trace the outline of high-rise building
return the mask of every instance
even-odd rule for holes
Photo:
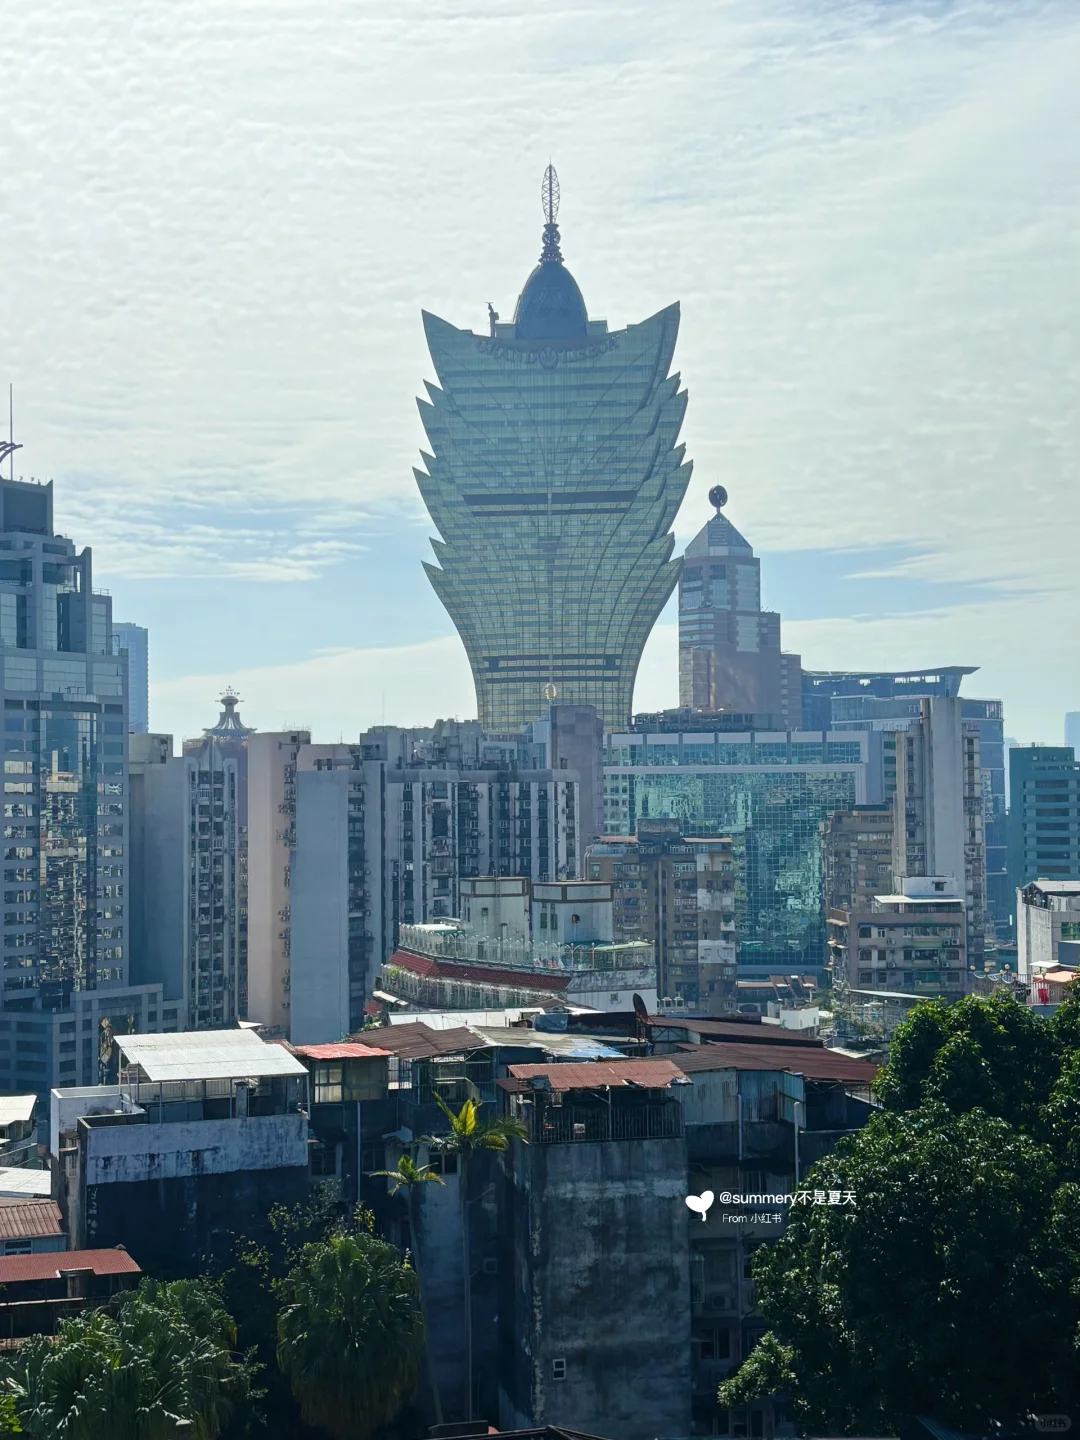
[[[838,719],[858,717],[834,708],[834,698],[848,699],[866,696],[887,699],[920,698],[926,696],[957,697],[964,676],[974,673],[978,667],[947,666],[931,670],[901,672],[887,671],[864,672],[856,671],[821,672],[804,670],[802,674],[803,726],[807,729],[827,728]]]
[[[801,729],[801,657],[781,652],[781,623],[779,614],[761,609],[760,563],[752,548],[722,511],[728,492],[720,485],[709,492],[717,513],[687,546],[679,588],[679,667],[680,705],[696,710],[771,713],[781,717],[784,728]]]
[[[359,744],[303,745],[296,751],[288,916],[290,941],[288,993],[279,1005],[294,1041],[332,1039],[359,1028],[381,964],[395,951],[400,926],[450,920],[460,914],[462,882],[482,875],[544,881],[575,879],[581,874],[580,801],[583,785],[578,770],[520,765],[530,746],[501,739],[488,748],[475,726],[442,725],[426,733],[381,726],[360,737]]]
[[[148,632],[146,628],[132,623],[120,622],[113,625],[113,650],[117,655],[126,650],[128,661],[128,731],[134,734],[145,734],[149,733]]]
[[[1007,933],[1013,911],[1012,891],[1007,872],[1005,753],[1002,701],[959,698],[964,728],[978,730],[983,794],[987,907],[988,920],[997,930]],[[921,696],[910,691],[907,686],[925,684],[928,695],[949,698],[947,692],[959,687],[946,676],[917,677],[888,675],[861,677],[877,688],[903,688],[903,692],[890,697],[861,692],[828,696],[833,726],[840,730],[879,730],[883,733],[884,795],[887,800],[896,792],[896,739],[921,712]],[[837,684],[843,689],[856,689],[855,682],[838,679]],[[821,706],[815,700],[814,714]]]
[[[245,743],[248,757],[247,852],[247,970],[248,1014],[273,1032],[288,1034],[291,975],[292,922],[291,917],[291,878],[296,845],[296,765],[300,747],[311,743],[309,731],[266,732],[249,735]]]
[[[896,758],[897,772],[893,834],[893,880],[898,892],[907,877],[951,876],[963,887],[967,920],[967,955],[976,969],[983,969],[986,931],[985,816],[983,780],[980,761],[980,737],[977,722],[964,719],[959,697],[936,696],[920,700],[920,714],[897,739]]]
[[[160,982],[166,997],[181,1004],[184,1029],[226,1028],[246,1015],[246,738],[251,734],[236,712],[237,696],[227,692],[217,725],[206,729],[201,738],[184,741],[182,757],[174,757],[171,735],[140,735],[131,737],[131,940],[133,976],[148,983]]]
[[[4,910],[0,912],[3,964],[0,1034],[0,1086],[45,1092],[50,1086],[96,1079],[101,1049],[97,1026],[157,1028],[159,991],[128,986],[127,843],[127,662],[113,652],[111,598],[93,591],[91,553],[53,532],[53,486],[3,480],[0,484],[0,651],[3,663],[4,739]]]
[[[1064,720],[1064,742],[1067,747],[1072,747],[1075,753],[1080,747],[1080,711],[1066,713]]]
[[[1036,880],[1061,881],[1080,880],[1080,765],[1071,746],[1016,745],[1009,752],[1011,807],[1008,819],[1009,874],[1015,891]]]
[[[696,716],[694,731],[659,729],[655,717],[639,717],[633,728],[607,736],[605,755],[604,835],[634,835],[640,820],[679,819],[687,833],[732,839],[735,880],[735,924],[738,940],[740,977],[822,970],[825,962],[821,825],[836,811],[880,800],[880,735],[870,732],[737,731],[725,728],[724,717]]]
[[[618,940],[646,937],[655,944],[658,981],[661,997],[681,998],[698,1014],[721,1015],[736,1012],[736,975],[735,882],[732,841],[726,838],[701,838],[684,834],[678,820],[639,821],[635,837],[607,836],[589,848],[586,858],[587,878],[611,882],[613,889],[614,930]]]
[[[541,260],[524,285],[511,323],[490,314],[490,334],[481,336],[425,313],[424,328],[438,382],[419,405],[431,448],[416,481],[441,538],[432,543],[439,564],[425,567],[463,642],[472,669],[480,720],[487,730],[509,730],[535,719],[551,700],[595,706],[608,727],[628,722],[638,663],[650,630],[679,578],[671,527],[692,471],[677,440],[688,398],[671,366],[680,318],[677,303],[638,324],[611,333],[605,321],[590,320],[579,288],[563,262],[557,225],[558,184],[550,168],[544,186],[545,222]]]

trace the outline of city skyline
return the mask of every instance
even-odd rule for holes
[[[614,325],[683,300],[679,367],[694,398],[684,436],[696,473],[675,527],[678,553],[707,517],[711,484],[729,488],[732,517],[763,559],[763,601],[785,617],[785,643],[811,668],[979,664],[970,694],[1003,697],[1011,735],[1057,741],[1078,656],[1068,622],[1077,592],[1069,548],[1075,442],[1070,245],[1080,198],[1065,144],[1079,103],[1067,83],[1080,51],[1080,20],[1066,3],[881,6],[853,3],[838,17],[771,3],[688,7],[675,34],[646,9],[630,11],[617,39],[590,13],[544,21],[510,3],[489,11],[479,40],[447,10],[400,12],[363,28],[337,4],[281,8],[258,36],[199,5],[175,17],[141,11],[139,65],[95,37],[90,12],[20,14],[11,41],[28,58],[12,81],[25,136],[7,183],[33,201],[13,207],[5,311],[22,472],[57,480],[57,529],[94,547],[98,574],[122,617],[152,630],[154,728],[198,734],[223,683],[237,683],[251,724],[309,723],[330,740],[386,718],[412,722],[473,709],[466,657],[419,572],[431,530],[412,491],[411,464],[422,440],[411,404],[424,364],[421,304],[480,330],[488,299],[507,314],[535,235],[535,178],[551,153],[576,213],[569,262],[592,306]],[[635,709],[676,703],[675,615],[666,610],[645,654]],[[562,107],[565,54],[586,54],[573,108]],[[194,57],[215,106],[192,111],[187,96]],[[144,72],[157,76],[153,127],[145,128]],[[179,167],[188,186],[180,206],[165,178]],[[66,84],[76,55],[85,87]],[[407,183],[424,153],[424,187]]]

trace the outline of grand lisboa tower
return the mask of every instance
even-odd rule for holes
[[[637,325],[609,333],[606,321],[589,320],[582,294],[563,261],[557,224],[559,187],[550,166],[542,186],[545,221],[541,259],[524,284],[511,324],[490,313],[490,335],[477,335],[424,312],[425,333],[438,382],[418,404],[431,448],[415,478],[441,539],[432,542],[438,563],[424,566],[463,641],[472,668],[480,720],[488,730],[508,731],[538,717],[550,702],[594,705],[608,728],[622,726],[630,716],[635,678],[645,641],[680,575],[671,527],[692,473],[678,437],[688,400],[678,375],[669,373],[680,321],[677,302]]]

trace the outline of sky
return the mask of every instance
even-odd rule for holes
[[[1063,712],[1080,709],[1080,423],[1080,9],[1075,0],[707,0],[527,4],[520,0],[44,0],[4,11],[5,91],[0,117],[0,379],[13,382],[18,476],[54,479],[57,529],[93,547],[96,585],[113,593],[115,617],[150,627],[151,728],[189,736],[214,720],[222,687],[237,685],[246,722],[267,730],[306,724],[322,740],[350,739],[366,726],[476,713],[465,653],[421,569],[433,530],[411,478],[423,440],[414,398],[434,375],[422,341],[421,308],[482,331],[489,299],[506,317],[540,249],[540,179],[550,158],[561,176],[563,252],[593,315],[621,328],[679,299],[683,321],[675,359],[690,397],[683,437],[696,468],[675,528],[679,549],[709,517],[709,486],[726,485],[729,515],[762,556],[764,600],[783,614],[783,643],[816,669],[979,665],[964,692],[1004,699],[1007,735],[1060,743]],[[669,605],[645,650],[635,700],[641,710],[677,704],[676,616]]]

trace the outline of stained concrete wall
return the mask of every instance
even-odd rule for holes
[[[123,1124],[86,1127],[84,1173],[87,1186],[170,1180],[183,1177],[300,1167],[307,1172],[307,1117],[300,1114],[156,1124]]]
[[[503,1291],[501,1328],[517,1342],[503,1351],[500,1427],[553,1425],[633,1440],[690,1434],[691,1383],[689,1245],[684,1141],[666,1140],[514,1146],[512,1221],[514,1266]],[[556,1379],[556,1360],[565,1362],[565,1379]]]

